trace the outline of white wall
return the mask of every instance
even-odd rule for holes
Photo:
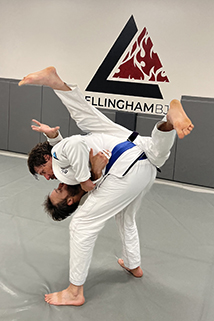
[[[81,89],[85,89],[130,17],[133,15],[139,31],[146,27],[153,42],[154,48],[160,58],[170,82],[159,84],[165,99],[161,103],[166,104],[173,98],[180,99],[181,95],[189,95],[205,97],[214,97],[214,69],[213,65],[214,55],[214,0],[179,0],[175,1],[169,0],[60,0],[0,0],[0,78],[12,78],[19,79],[30,72],[38,70],[50,65],[56,66],[61,77],[68,83],[78,83]]]

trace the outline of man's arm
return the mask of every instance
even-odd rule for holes
[[[59,126],[53,127],[51,127],[45,124],[41,123],[38,121],[34,119],[31,120],[37,125],[32,124],[31,126],[32,130],[43,133],[46,137],[51,146],[53,146],[57,144],[57,143],[63,139],[63,138],[60,133],[59,130],[60,127]]]
[[[85,192],[89,192],[89,191],[93,190],[96,185],[93,183],[91,179],[88,179],[88,180],[84,182],[80,182],[81,187]]]
[[[102,171],[106,166],[108,164],[111,153],[110,151],[106,150],[102,152],[98,152],[94,157],[93,154],[93,149],[91,149],[89,154],[89,158],[91,166],[91,180],[94,181],[98,179],[102,176]]]
[[[94,157],[93,154],[93,149],[91,149],[89,154],[89,158],[91,166],[91,177],[87,181],[83,182],[80,183],[82,189],[87,192],[93,190],[96,185],[92,182],[98,180],[102,175],[102,171],[106,166],[107,165],[111,154],[110,152],[106,150],[101,152],[98,152]]]

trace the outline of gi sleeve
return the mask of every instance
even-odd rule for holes
[[[51,146],[54,146],[63,139],[63,138],[59,130],[58,132],[58,136],[55,138],[49,138],[45,133],[44,136],[46,136],[47,140]]]

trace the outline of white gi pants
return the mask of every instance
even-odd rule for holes
[[[174,143],[175,131],[165,132],[161,132],[155,127],[152,133],[152,137],[142,137],[138,136],[134,143],[141,147],[142,151],[145,151],[148,159],[138,161],[124,177],[117,177],[113,175],[108,175],[97,189],[92,191],[85,202],[73,215],[70,225],[70,282],[77,286],[83,285],[87,277],[94,247],[98,234],[108,219],[115,216],[122,241],[123,249],[123,259],[125,264],[128,268],[133,269],[139,266],[141,262],[140,250],[138,233],[135,220],[136,213],[141,203],[142,198],[151,187],[156,176],[156,170],[155,166],[161,167],[170,155],[170,149]],[[55,91],[68,110],[71,116],[82,130],[89,132],[104,132],[119,137],[123,137],[125,141],[132,132],[123,127],[114,123],[93,107],[88,104],[77,88],[69,92]]]

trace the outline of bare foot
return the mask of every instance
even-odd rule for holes
[[[51,87],[52,89],[61,90],[71,90],[60,78],[57,73],[55,68],[51,66],[52,67],[48,67],[40,71],[32,73],[23,78],[24,79],[19,82],[19,86],[30,84],[43,85]]]
[[[124,261],[122,259],[118,259],[118,264],[123,268],[133,275],[135,277],[139,278],[143,276],[143,272],[140,266],[134,269],[130,269],[128,268],[124,265]]]
[[[71,285],[66,289],[60,292],[57,292],[45,295],[45,301],[51,305],[58,305],[56,306],[63,305],[69,305],[80,306],[84,304],[85,300],[83,293],[83,286],[74,286],[73,284],[69,284]]]
[[[187,116],[183,109],[182,105],[181,104],[178,100],[174,99],[175,100],[172,100],[170,104],[170,108],[167,115],[167,120],[168,124],[172,126],[176,131],[179,138],[181,139],[185,137],[187,135],[193,130],[194,126],[191,121]]]

